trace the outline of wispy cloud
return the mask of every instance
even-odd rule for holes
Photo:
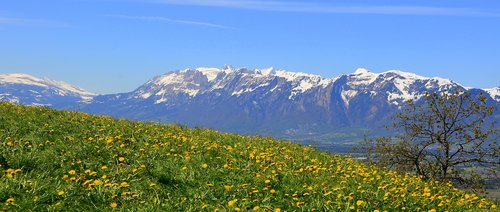
[[[69,24],[61,22],[47,20],[39,19],[30,19],[20,18],[4,17],[0,17],[0,25],[10,25],[25,26],[46,27],[67,27],[70,25]]]
[[[157,3],[175,5],[200,6],[211,7],[219,7],[243,9],[253,10],[270,11],[293,12],[327,13],[350,14],[380,14],[403,15],[431,15],[454,16],[500,16],[498,12],[485,11],[484,9],[464,8],[433,7],[427,6],[337,6],[330,4],[322,3],[300,2],[279,1],[247,0],[135,0],[137,1],[153,3]]]
[[[123,19],[140,20],[144,21],[161,22],[165,22],[179,24],[192,25],[199,26],[216,28],[225,29],[235,29],[235,28],[228,26],[210,23],[205,22],[193,21],[185,20],[173,19],[164,17],[152,16],[138,16],[118,15],[111,15],[109,16]]]

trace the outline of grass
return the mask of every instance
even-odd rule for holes
[[[265,211],[309,211],[313,210],[340,211],[403,211],[439,211],[490,210],[497,206],[480,196],[456,189],[449,185],[441,185],[436,182],[426,182],[409,174],[403,175],[363,164],[347,157],[334,155],[307,147],[266,137],[250,137],[218,132],[206,129],[190,129],[177,125],[165,125],[118,120],[103,116],[94,116],[77,112],[57,111],[45,108],[20,106],[7,103],[0,103],[0,210],[16,211],[41,210],[57,211],[62,210],[87,211],[129,210],[134,211],[246,211],[250,210]]]

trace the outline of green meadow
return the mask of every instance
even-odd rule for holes
[[[496,205],[483,197],[455,188],[450,184],[426,181],[410,174],[403,174],[363,164],[353,159],[316,150],[312,148],[267,137],[237,135],[206,129],[190,129],[177,125],[166,125],[119,120],[104,116],[95,116],[77,112],[60,111],[39,107],[29,107],[0,102],[0,210],[13,211],[112,211],[321,211],[462,211],[495,210]]]

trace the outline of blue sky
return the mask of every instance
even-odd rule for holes
[[[253,0],[18,0],[4,0],[0,5],[0,73],[22,72],[68,82],[94,92],[103,93],[128,92],[155,76],[169,71],[191,67],[221,67],[227,63],[237,67],[260,68],[271,67],[317,74],[328,77],[351,73],[358,67],[364,67],[375,72],[397,69],[416,73],[422,75],[449,78],[466,86],[486,88],[500,86],[500,0],[422,0],[418,1],[400,0],[396,1],[382,0],[317,1]]]

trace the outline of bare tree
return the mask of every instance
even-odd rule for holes
[[[489,176],[496,175],[499,163],[497,142],[499,130],[495,128],[495,122],[487,118],[492,115],[495,108],[486,104],[486,97],[480,94],[476,99],[467,92],[457,92],[449,93],[445,92],[441,94],[433,93],[425,94],[424,103],[420,104],[410,101],[406,107],[395,116],[393,127],[401,134],[393,137],[382,137],[374,140],[366,141],[369,160],[377,164],[385,166],[401,171],[409,171],[414,172],[424,178],[443,181],[448,181],[471,187],[476,187],[482,184],[481,176],[485,176],[486,169]]]

